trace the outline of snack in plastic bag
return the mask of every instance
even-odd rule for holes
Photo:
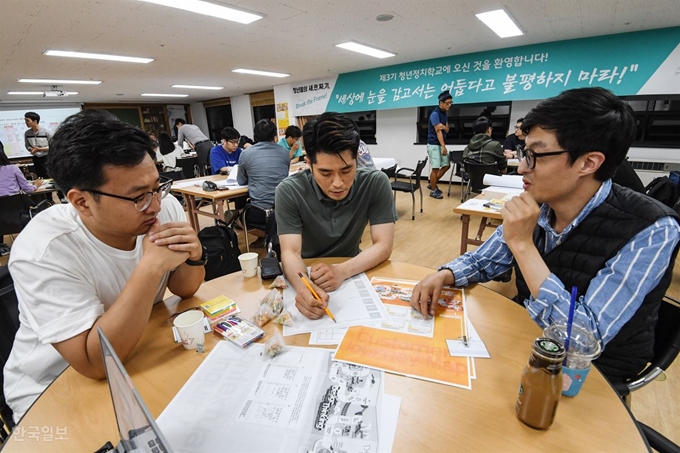
[[[274,323],[275,322],[282,325],[290,327],[293,327],[294,324],[292,315],[291,315],[287,309],[283,308],[283,309],[279,315],[274,319]]]
[[[267,305],[271,308],[274,315],[278,315],[283,308],[283,297],[280,291],[276,289],[272,289],[261,301],[261,305]]]
[[[287,284],[283,275],[278,275],[274,280],[269,286],[270,289],[275,288],[281,289],[285,289],[287,286]]]
[[[264,350],[262,356],[263,360],[272,359],[286,350],[286,345],[281,335],[278,331],[265,343]]]
[[[258,310],[252,318],[252,322],[259,327],[263,326],[278,315],[272,309],[270,305],[266,304],[261,304]]]

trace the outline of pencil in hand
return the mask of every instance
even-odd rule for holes
[[[324,309],[326,313],[333,321],[333,322],[337,323],[333,315],[330,311],[327,306],[324,305],[322,300],[316,292],[309,283],[302,273],[298,272],[299,277],[300,277],[305,285],[311,292],[317,301],[319,301],[324,307]]]

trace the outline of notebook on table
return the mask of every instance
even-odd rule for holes
[[[98,328],[101,351],[118,426],[120,437],[120,442],[113,451],[120,453],[136,453],[140,452],[159,453],[172,453],[169,445],[146,406],[119,358],[102,330]]]

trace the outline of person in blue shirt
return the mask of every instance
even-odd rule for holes
[[[430,180],[428,187],[431,191],[430,196],[437,199],[443,199],[442,191],[438,188],[437,183],[450,167],[448,156],[448,152],[445,143],[446,135],[449,131],[448,117],[447,113],[452,104],[452,97],[448,90],[439,94],[438,98],[439,102],[438,106],[433,110],[429,118],[428,125],[427,150],[430,162],[431,169]]]
[[[590,327],[604,349],[595,363],[611,382],[625,382],[644,368],[653,354],[655,329],[661,300],[671,282],[680,233],[679,216],[671,209],[656,200],[612,182],[611,178],[624,159],[636,133],[636,120],[631,107],[606,89],[590,87],[570,90],[539,104],[525,116],[523,126],[526,137],[525,155],[517,170],[523,177],[524,192],[507,201],[501,211],[503,223],[482,246],[455,259],[424,279],[414,289],[410,304],[426,317],[432,315],[443,285],[465,286],[475,282],[486,282],[514,266],[518,294],[515,298],[542,329],[569,314],[571,302],[570,293],[575,286],[577,294],[574,318]]]
[[[286,127],[285,133],[285,137],[281,138],[278,142],[278,144],[288,151],[291,160],[298,159],[303,156],[303,151],[301,142],[302,132],[300,128],[294,125]]]
[[[239,159],[243,150],[238,145],[240,137],[240,133],[233,127],[225,127],[221,132],[221,144],[213,147],[210,152],[210,162],[213,174],[227,174],[230,168],[238,164]]]

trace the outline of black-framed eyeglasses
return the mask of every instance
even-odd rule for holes
[[[173,181],[171,179],[161,178],[161,185],[152,191],[143,193],[143,194],[137,197],[133,198],[104,192],[93,189],[82,189],[88,192],[96,194],[125,200],[134,202],[135,208],[139,211],[143,211],[148,208],[151,203],[154,196],[156,195],[160,195],[159,200],[165,198],[170,193]]]
[[[527,164],[530,169],[534,169],[536,164],[536,159],[543,157],[554,156],[570,152],[568,150],[556,151],[549,152],[537,153],[532,149],[528,148],[524,148],[524,155]]]

